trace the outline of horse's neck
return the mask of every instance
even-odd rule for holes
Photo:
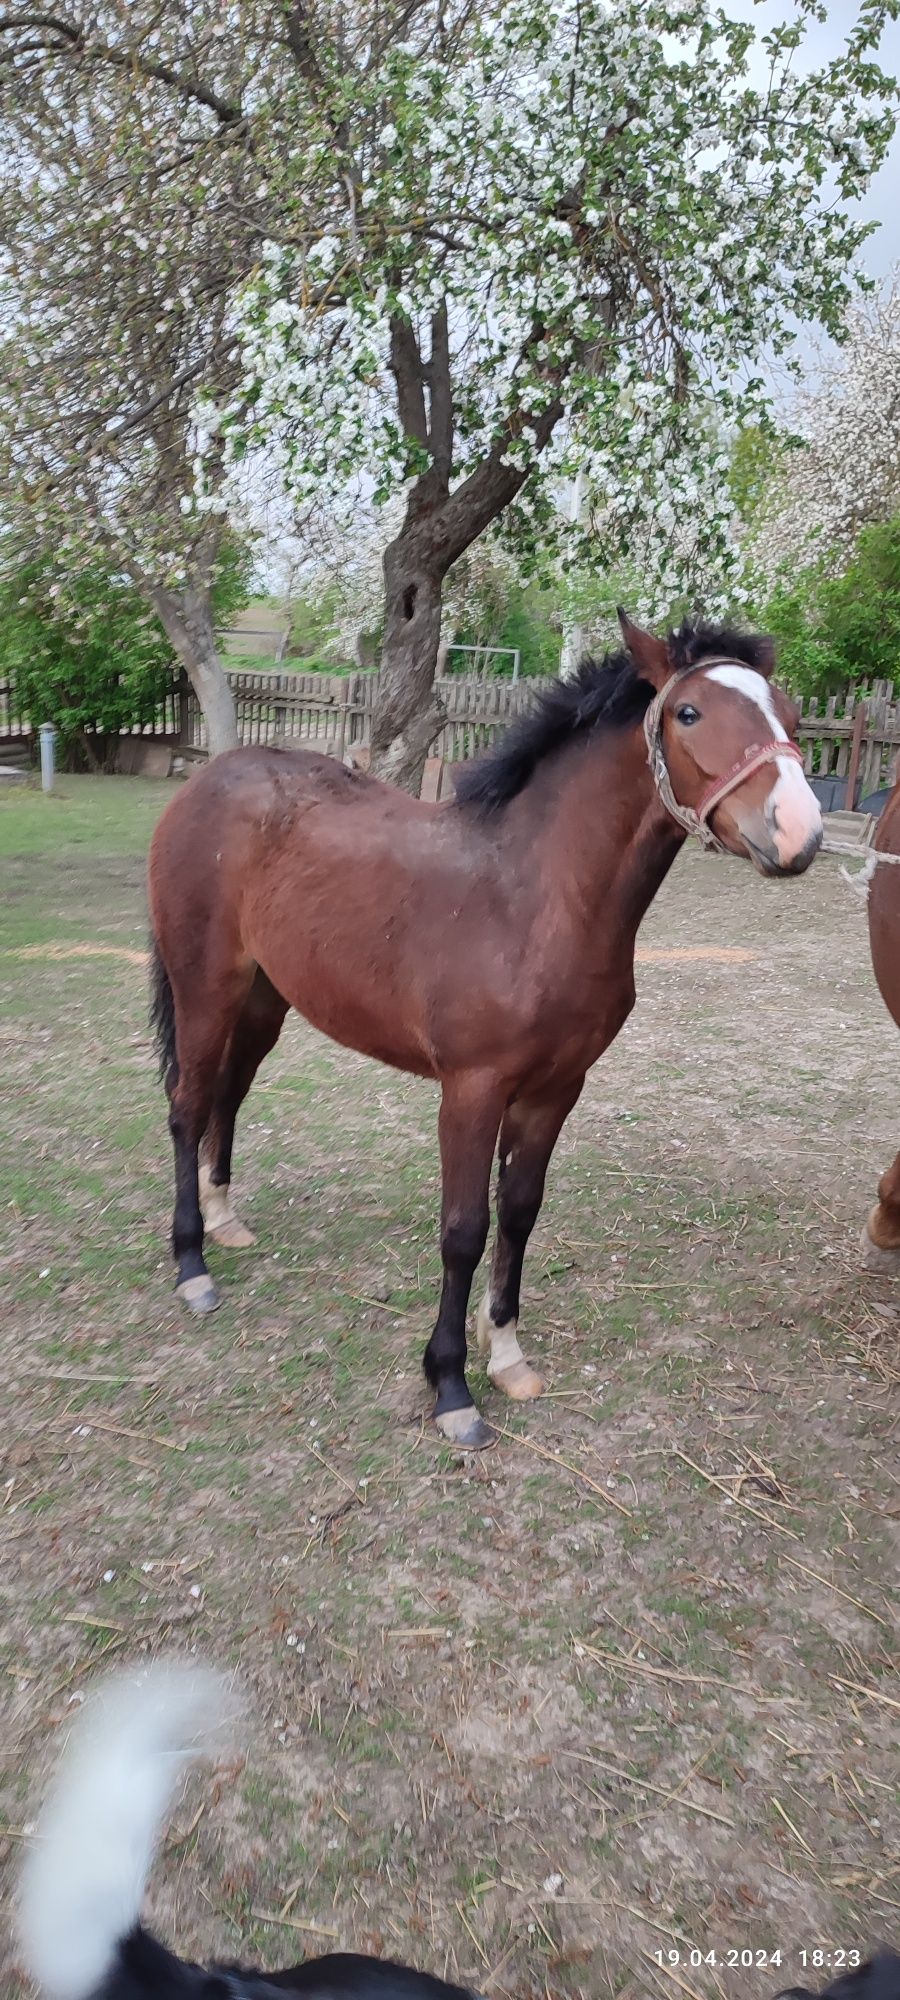
[[[545,785],[537,781],[534,791],[533,859],[537,860],[545,890],[558,898],[558,929],[583,934],[589,954],[604,958],[611,943],[632,942],[639,925],[685,838],[661,804],[648,765],[641,728],[609,731],[576,746],[559,758]]]

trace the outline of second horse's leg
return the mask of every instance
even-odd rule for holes
[[[206,1233],[227,1249],[253,1246],[256,1238],[235,1213],[230,1198],[231,1167],[236,1115],[263,1060],[277,1042],[288,1006],[261,969],[257,969],[249,994],[231,1036],[216,1084],[211,1117],[202,1145],[199,1172],[199,1193]]]
[[[497,1203],[498,1228],[489,1284],[477,1318],[478,1348],[487,1355],[488,1376],[504,1393],[516,1400],[532,1399],[543,1393],[544,1381],[523,1356],[517,1335],[521,1275],[526,1247],[541,1207],[547,1168],[558,1134],[583,1085],[583,1078],[553,1098],[520,1099],[507,1108],[499,1138]]]
[[[489,1222],[489,1190],[491,1162],[505,1095],[494,1079],[468,1075],[444,1083],[439,1123],[442,1176],[441,1250],[444,1274],[438,1320],[422,1360],[427,1378],[436,1392],[434,1418],[443,1435],[465,1449],[479,1448],[492,1441],[494,1433],[478,1414],[466,1380],[466,1318],[473,1275],[484,1250]]]
[[[878,1187],[879,1201],[871,1213],[863,1230],[862,1242],[864,1262],[868,1269],[887,1275],[900,1275],[900,1153],[882,1177]]]

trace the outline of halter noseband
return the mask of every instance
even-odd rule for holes
[[[696,836],[704,848],[721,853],[729,852],[709,824],[709,816],[720,802],[765,764],[783,756],[803,763],[803,752],[789,740],[770,739],[748,745],[741,757],[725,774],[710,781],[696,808],[682,804],[675,798],[662,744],[664,706],[672,688],[691,674],[719,665],[746,665],[725,656],[717,656],[704,659],[674,673],[654,697],[646,712],[643,724],[650,768],[661,802],[670,815],[687,833]]]

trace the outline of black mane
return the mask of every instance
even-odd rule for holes
[[[623,727],[643,719],[655,689],[640,677],[628,651],[622,649],[606,654],[601,662],[584,658],[573,678],[559,681],[539,694],[530,710],[514,721],[486,755],[462,767],[456,779],[456,801],[490,813],[505,806],[526,786],[539,764],[573,737],[601,729]],[[690,666],[713,654],[720,654],[752,667],[757,666],[764,641],[729,628],[685,621],[677,632],[670,633],[667,641],[673,672]]]

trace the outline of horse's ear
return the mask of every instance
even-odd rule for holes
[[[617,607],[617,614],[620,627],[626,647],[641,678],[650,682],[658,691],[672,675],[673,669],[666,643],[633,623],[622,607]]]
[[[766,635],[757,635],[754,640],[755,650],[754,667],[764,678],[770,678],[774,671],[776,662],[775,643],[771,637]]]

